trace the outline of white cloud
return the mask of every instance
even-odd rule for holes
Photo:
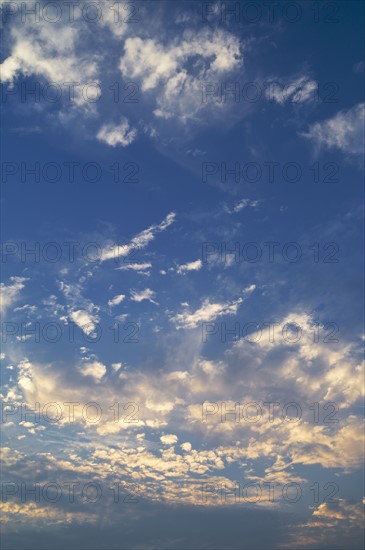
[[[362,466],[362,425],[360,416],[356,417],[347,409],[347,398],[352,403],[361,398],[362,370],[356,366],[353,346],[342,342],[337,346],[320,343],[313,345],[313,321],[308,315],[295,313],[286,316],[282,323],[296,322],[302,326],[307,338],[303,338],[293,347],[279,341],[267,344],[247,345],[241,342],[233,346],[223,361],[210,361],[198,356],[192,361],[184,359],[175,347],[171,359],[171,372],[161,369],[145,372],[136,369],[127,373],[128,378],[115,376],[108,379],[105,375],[106,367],[95,357],[86,359],[76,367],[85,371],[85,383],[76,385],[55,365],[32,365],[23,361],[19,366],[18,385],[28,403],[77,402],[81,404],[76,411],[76,421],[87,426],[81,414],[84,404],[94,400],[100,404],[104,414],[96,424],[88,424],[90,437],[87,444],[91,455],[67,462],[66,469],[82,467],[86,474],[94,471],[97,458],[100,474],[110,475],[110,469],[132,480],[148,485],[146,496],[150,498],[157,483],[165,483],[166,501],[198,503],[191,485],[206,482],[230,483],[231,464],[241,468],[250,460],[250,469],[242,472],[251,481],[302,482],[294,466],[304,465],[308,467],[339,468],[349,472]],[[219,411],[206,423],[202,422],[202,401],[226,402],[226,410],[233,410],[235,402],[246,403],[257,401],[265,412],[264,401],[296,402],[302,405],[303,418],[296,423],[282,421],[281,407],[276,409],[276,423],[268,423],[266,413],[257,423],[229,421],[223,422]],[[324,404],[327,399],[335,400],[340,406],[339,423],[327,425],[322,422],[313,425],[313,410],[308,407],[314,401]],[[124,402],[135,402],[139,408],[139,423],[115,422],[109,406],[119,400],[122,391]],[[197,450],[176,431],[182,426],[192,434],[196,442],[203,436],[206,448]],[[128,429],[128,436],[116,447],[115,442],[99,436],[119,433]],[[184,492],[180,482],[189,471],[188,488]],[[156,429],[161,429],[166,435],[157,434],[162,445],[156,444]],[[179,440],[183,440],[176,453],[172,448]],[[149,440],[149,429],[154,430],[152,446]],[[328,515],[322,506],[317,517]],[[327,388],[332,388],[334,394],[326,398]],[[262,459],[267,465],[262,474]],[[263,334],[263,340],[269,339],[269,334]],[[66,413],[64,425],[70,422]],[[186,356],[187,345],[181,346]],[[136,434],[141,428],[146,435]],[[120,369],[118,362],[112,369]],[[239,377],[234,365],[239,366]],[[192,342],[191,332],[187,341]],[[193,351],[198,355],[199,346]]]
[[[283,83],[279,82],[279,79],[270,78],[265,87],[265,95],[269,101],[274,101],[283,106],[286,102],[295,103],[303,103],[312,100],[316,100],[315,91],[317,88],[317,83],[308,77],[306,76],[301,76],[291,82],[290,81]]]
[[[201,269],[202,265],[202,262],[199,258],[198,260],[186,263],[181,265],[177,267],[177,273],[182,274],[188,271],[197,271]]]
[[[69,315],[73,322],[77,324],[85,333],[85,334],[89,335],[93,333],[99,320],[98,316],[93,314],[89,311],[85,310],[77,310],[75,311],[71,311]]]
[[[158,305],[158,304],[154,299],[155,296],[155,292],[148,288],[144,290],[139,292],[135,290],[131,290],[131,298],[133,301],[140,302],[144,300],[150,301],[152,303],[156,305]]]
[[[106,124],[102,126],[97,134],[97,140],[104,142],[113,147],[120,145],[124,147],[128,146],[134,141],[137,136],[137,129],[130,127],[128,120],[124,117],[122,117],[121,122],[115,125],[111,124]]]
[[[113,371],[118,372],[122,367],[123,366],[121,362],[117,362],[119,363],[112,363],[112,366],[111,364]]]
[[[171,211],[160,224],[151,226],[133,237],[129,243],[124,245],[119,245],[108,247],[102,250],[101,259],[103,261],[128,256],[133,250],[145,248],[155,238],[156,234],[168,228],[175,220],[175,213]]]
[[[340,111],[333,117],[320,122],[316,122],[310,126],[308,132],[300,134],[301,136],[314,141],[319,147],[323,147],[327,149],[338,149],[350,155],[357,155],[362,156],[364,153],[364,131],[365,103],[361,103],[346,111]]]
[[[92,361],[90,362],[86,362],[81,365],[80,370],[81,374],[85,376],[89,376],[93,377],[96,381],[100,381],[102,379],[106,372],[106,366],[101,363],[102,362],[96,361]]]
[[[151,265],[153,264],[145,262],[147,263],[127,263],[117,268],[117,270],[126,271],[128,270],[135,271],[138,273],[142,273],[146,274],[146,270],[147,270],[153,266]]]
[[[243,301],[243,297],[233,302],[221,303],[211,303],[208,299],[204,300],[202,306],[193,312],[186,310],[179,314],[177,314],[170,319],[175,324],[178,329],[185,328],[191,329],[197,327],[200,323],[213,321],[219,317],[226,315],[232,315],[236,314],[239,307]]]
[[[253,208],[257,206],[259,202],[256,200],[245,199],[241,199],[240,201],[235,204],[232,208],[230,208],[226,205],[225,205],[224,209],[227,213],[231,214],[240,212],[243,209],[248,207],[252,207]]]
[[[41,21],[36,23],[29,21],[20,25],[13,25],[10,31],[12,47],[10,56],[6,58],[1,66],[1,75],[2,82],[13,83],[19,75],[29,76],[34,75],[42,77],[52,84],[57,84],[63,97],[68,97],[69,88],[64,84],[72,82],[77,83],[75,87],[74,104],[92,109],[95,104],[88,100],[88,95],[91,99],[95,89],[90,88],[87,94],[83,93],[83,86],[92,82],[99,85],[98,72],[99,57],[89,52],[85,55],[83,48],[84,38],[88,30],[86,25],[81,28],[67,25],[56,25]]]
[[[176,443],[177,443],[178,440],[177,436],[172,434],[168,434],[160,437],[160,441],[165,445],[172,445]]]
[[[187,28],[176,34],[172,40],[167,38],[168,33],[161,22],[151,17],[147,34],[150,38],[135,36],[137,27],[125,22],[126,14],[120,4],[119,21],[116,13],[118,6],[110,6],[108,0],[98,0],[103,14],[99,21],[90,25],[79,17],[71,26],[63,21],[53,25],[43,21],[35,23],[30,17],[25,24],[17,25],[15,20],[9,31],[11,48],[10,54],[2,63],[2,81],[13,84],[19,76],[33,75],[57,86],[62,92],[62,99],[68,97],[69,89],[64,83],[75,83],[73,106],[82,108],[82,114],[96,115],[104,77],[109,75],[109,67],[103,71],[110,52],[94,48],[96,35],[102,39],[105,33],[117,40],[124,50],[119,63],[119,68],[125,80],[138,82],[145,97],[150,102],[149,113],[157,119],[177,119],[183,122],[198,121],[200,112],[208,109],[214,113],[224,113],[224,104],[202,102],[201,82],[219,81],[242,67],[243,63],[242,45],[238,37],[226,30]],[[97,133],[97,139],[113,147],[130,145],[137,138],[137,129],[129,126],[127,119],[123,117],[118,121],[102,125]],[[149,120],[140,120],[141,131],[156,139],[160,130]],[[70,108],[68,98],[66,108],[60,109],[60,122],[69,123],[76,111]]]
[[[98,313],[101,309],[94,304],[91,300],[83,297],[82,292],[82,284],[85,283],[86,279],[91,276],[91,272],[87,272],[85,276],[79,277],[78,283],[73,283],[62,281],[58,281],[59,287],[67,300],[67,315],[60,316],[60,320],[65,322],[69,319],[82,329],[85,334],[90,335],[94,334],[100,319]],[[63,312],[65,308],[56,303],[56,297],[52,296],[49,301],[53,312],[57,316],[59,312]]]
[[[10,278],[11,283],[7,285],[3,283],[0,284],[0,310],[2,314],[5,314],[6,310],[15,302],[18,300],[20,292],[25,287],[24,283],[29,279],[22,277],[14,276]]]
[[[195,120],[199,112],[208,106],[202,102],[202,90],[201,85],[203,81],[218,81],[222,76],[240,67],[244,63],[239,39],[232,34],[222,30],[203,29],[198,32],[186,31],[182,37],[175,37],[174,43],[164,44],[158,39],[143,39],[139,37],[128,37],[125,42],[124,54],[120,61],[120,69],[123,76],[140,82],[142,92],[148,93],[155,98],[155,107],[153,111],[156,117],[164,119],[177,118],[184,122],[190,119]]]
[[[111,307],[118,305],[125,299],[125,295],[123,294],[119,294],[121,295],[117,295],[112,299],[108,301],[108,305]]]

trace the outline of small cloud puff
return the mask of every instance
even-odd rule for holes
[[[137,131],[135,128],[131,128],[128,121],[124,116],[120,123],[116,125],[110,124],[103,125],[100,129],[97,135],[97,139],[113,147],[120,145],[123,147],[130,145],[135,139],[137,135]]]
[[[160,441],[165,445],[172,445],[176,443],[177,443],[178,439],[176,435],[172,434],[168,434],[160,437]]]

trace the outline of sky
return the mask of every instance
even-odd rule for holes
[[[117,550],[357,550],[363,547],[363,473],[364,321],[363,312],[364,3],[360,2],[267,2],[175,0],[1,2],[3,31],[1,61],[2,156],[1,167],[1,308],[2,546],[8,550]]]

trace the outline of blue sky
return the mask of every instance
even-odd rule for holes
[[[362,549],[363,471],[363,288],[364,10],[362,2],[203,2],[193,1],[97,2],[60,2],[2,2],[2,259],[2,471],[3,545],[11,550],[53,548],[193,550],[198,549]]]

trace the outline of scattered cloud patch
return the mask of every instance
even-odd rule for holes
[[[19,295],[21,291],[25,285],[24,283],[29,279],[22,277],[14,276],[10,278],[10,283],[6,285],[5,283],[0,283],[0,310],[3,315],[9,307],[19,299]]]
[[[156,234],[168,228],[174,221],[176,216],[174,212],[170,212],[160,224],[151,226],[133,237],[129,243],[124,245],[119,245],[105,248],[102,252],[101,256],[101,260],[104,261],[121,257],[125,257],[131,254],[135,250],[145,248],[149,243],[155,239]]]
[[[159,303],[154,300],[155,296],[155,292],[148,288],[146,289],[141,291],[131,290],[131,298],[132,300],[137,302],[141,302],[145,300],[149,301],[154,304],[157,305]]]
[[[183,274],[190,271],[199,271],[202,267],[202,261],[199,259],[194,261],[178,266],[176,270],[178,274]]]
[[[219,317],[227,315],[232,315],[236,314],[239,307],[242,303],[244,299],[240,298],[238,300],[231,302],[224,303],[212,302],[208,299],[204,300],[200,308],[192,312],[188,310],[186,310],[172,317],[171,320],[178,329],[189,329],[196,328],[200,323],[213,321]]]
[[[172,445],[176,443],[177,443],[178,440],[177,436],[172,434],[168,434],[160,437],[160,441],[165,445]]]
[[[117,295],[112,299],[108,301],[108,305],[111,307],[117,306],[118,305],[125,299],[125,295],[123,294],[119,294],[121,295]]]
[[[116,125],[110,124],[106,124],[102,126],[97,134],[97,139],[113,147],[120,145],[123,147],[130,145],[137,137],[137,131],[135,128],[131,128],[127,119],[123,117],[120,123]]]
[[[313,141],[319,148],[332,149],[337,149],[351,156],[362,156],[364,153],[364,131],[365,109],[365,103],[361,103],[346,111],[340,111],[333,117],[320,122],[317,122],[311,125],[306,133],[299,134],[305,138]]]

